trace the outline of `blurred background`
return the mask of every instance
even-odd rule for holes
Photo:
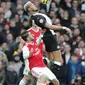
[[[42,4],[39,0],[30,0],[31,1],[39,8],[39,12],[48,15],[51,19],[53,24],[61,26],[60,25],[68,27],[71,29],[73,37],[70,38],[68,34],[64,31],[55,31],[57,36],[56,37],[58,40],[62,54],[63,62],[62,70],[58,70],[56,69],[56,65],[52,64],[50,66],[47,57],[47,55],[45,49],[45,45],[43,49],[44,55],[43,54],[44,61],[46,64],[53,72],[59,80],[60,81],[60,85],[85,85],[85,0],[52,0],[52,2],[46,5]],[[19,81],[22,79],[23,75],[24,64],[22,56],[22,50],[21,50],[23,45],[21,41],[20,34],[21,31],[26,29],[26,30],[30,27],[29,18],[29,14],[23,10],[23,6],[28,0],[0,0],[0,85],[18,85]],[[30,76],[30,80],[28,84],[26,85],[36,85]]]

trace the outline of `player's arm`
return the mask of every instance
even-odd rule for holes
[[[47,23],[45,23],[44,26],[45,27],[52,30],[65,30],[69,33],[70,37],[72,37],[72,33],[70,29],[66,27],[63,26],[51,25]]]
[[[31,56],[32,52],[33,51],[28,51],[30,50],[26,47],[28,46],[24,46],[22,50],[23,54],[23,58],[26,59],[27,59]]]
[[[51,25],[46,23],[45,23],[44,27],[49,28],[47,29],[58,30],[65,30],[70,34],[68,35],[72,36],[72,33],[70,29],[66,27],[62,26]]]
[[[62,26],[58,26],[49,24],[47,23],[45,18],[43,16],[37,15],[38,16],[33,16],[32,18],[35,22],[35,24],[41,27],[53,30],[62,30],[62,29],[67,31],[70,35],[71,37],[71,33],[72,34],[70,29],[66,27]]]

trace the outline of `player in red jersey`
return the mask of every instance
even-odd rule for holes
[[[44,41],[40,42],[41,36],[41,30],[42,32],[41,28],[34,24],[34,25],[26,31],[30,32],[34,37],[34,43],[37,43],[39,48],[41,50],[42,56],[43,54],[43,50],[42,52],[43,46],[43,42]],[[27,57],[23,57],[24,59],[25,64],[24,73],[23,71],[24,77],[23,78],[19,83],[19,85],[26,85],[26,84],[29,79],[29,74],[30,70],[28,65],[29,63]],[[22,41],[24,41],[24,46],[25,44],[25,42],[22,38]]]
[[[42,58],[42,54],[38,46],[37,47],[37,43],[34,43],[34,39],[33,35],[29,32],[29,33],[26,31],[24,31],[21,35],[22,39],[26,41],[26,43],[24,47],[23,48],[23,55],[24,57],[28,57],[29,65],[32,75],[36,77],[37,79],[37,85],[45,85],[45,82],[49,81],[53,81],[51,82],[55,85],[59,85],[59,82],[53,73],[48,69],[44,63]],[[29,55],[30,51],[32,51],[31,54],[32,55]]]

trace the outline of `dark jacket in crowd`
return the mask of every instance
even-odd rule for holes
[[[16,85],[17,83],[17,73],[15,71],[11,71],[8,67],[6,70],[6,85]]]

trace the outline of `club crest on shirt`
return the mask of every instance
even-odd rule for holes
[[[39,22],[42,23],[43,23],[43,19],[40,19]]]

